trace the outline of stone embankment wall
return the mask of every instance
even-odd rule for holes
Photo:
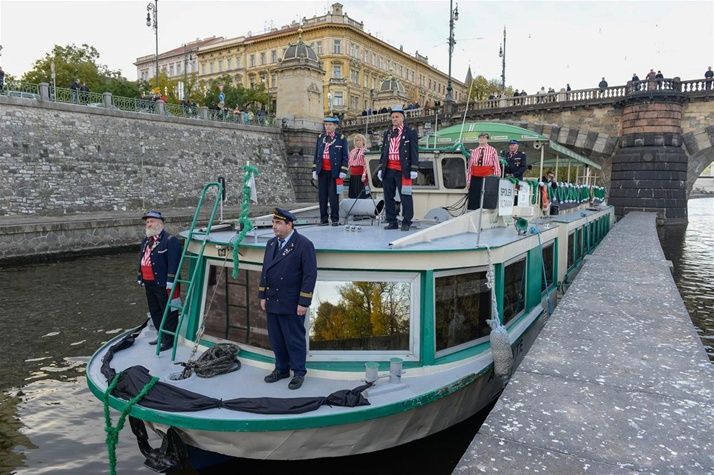
[[[90,212],[142,210],[149,208],[178,208],[195,206],[199,192],[204,184],[222,176],[227,179],[228,206],[239,203],[242,183],[242,167],[247,161],[258,166],[261,172],[257,182],[260,203],[295,202],[295,192],[288,171],[284,141],[278,129],[150,115],[69,104],[41,102],[30,99],[0,97],[0,215],[69,215]]]

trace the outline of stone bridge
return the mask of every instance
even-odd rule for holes
[[[667,110],[665,105],[657,104],[649,114],[654,122],[658,117],[667,116],[675,121],[679,121],[681,143],[688,158],[687,173],[687,194],[691,191],[696,179],[708,165],[714,161],[714,84],[708,83],[703,79],[682,81],[675,78],[655,83],[646,81],[603,89],[589,89],[479,101],[468,104],[455,104],[449,111],[447,107],[426,109],[422,108],[407,111],[407,123],[418,128],[420,137],[430,132],[436,124],[441,128],[461,122],[466,110],[466,120],[494,120],[507,122],[539,133],[572,148],[581,154],[597,161],[603,165],[604,178],[609,183],[611,159],[622,145],[623,102],[629,95],[650,96],[654,101],[660,94],[675,90],[686,98],[680,112]],[[370,134],[380,133],[390,125],[388,113],[344,120],[342,131],[349,133],[364,132],[368,130]],[[649,130],[653,132],[666,132],[663,130]]]

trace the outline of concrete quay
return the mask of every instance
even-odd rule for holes
[[[142,211],[115,211],[113,212],[99,212],[60,216],[42,216],[32,215],[4,216],[0,217],[0,264],[6,265],[52,259],[65,256],[95,254],[137,247],[144,235],[141,221]],[[169,232],[176,234],[190,225],[195,208],[161,208],[162,213],[166,218],[166,226]],[[233,223],[240,213],[240,206],[224,207],[224,221]],[[256,216],[269,213],[275,205],[251,205],[251,215]],[[310,205],[303,203],[284,203],[276,205],[292,209]]]
[[[654,213],[632,212],[616,224],[584,266],[509,383],[454,471],[458,474],[485,473],[544,473],[548,474],[611,473],[677,473],[714,474],[714,366],[709,361],[675,285],[657,237]]]

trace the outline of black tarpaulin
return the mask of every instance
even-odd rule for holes
[[[363,385],[353,389],[339,390],[325,397],[306,397],[284,398],[259,397],[255,398],[238,398],[227,400],[221,400],[183,389],[159,380],[138,404],[148,408],[171,412],[192,412],[221,407],[231,410],[262,414],[298,414],[316,410],[323,405],[345,407],[352,407],[370,405],[362,393],[370,384]],[[128,368],[121,373],[120,380],[111,395],[128,400],[136,396],[150,380],[152,376],[147,368],[139,365]],[[103,359],[101,371],[109,384],[117,372],[109,365],[115,353],[132,346],[137,336],[146,325],[146,321],[143,325],[134,330],[109,348]]]

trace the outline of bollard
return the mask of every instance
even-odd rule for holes
[[[39,88],[40,98],[39,100],[44,102],[49,101],[50,97],[49,92],[49,84],[47,83],[41,82],[43,83],[39,83]]]
[[[390,359],[390,363],[389,382],[392,383],[401,383],[402,365],[402,359],[396,357]]]
[[[162,100],[160,99],[156,101],[157,110],[156,108],[156,110],[158,115],[165,115],[165,102]]]
[[[376,362],[365,362],[365,382],[370,383],[375,382],[378,378],[378,368],[379,364]]]
[[[208,120],[208,107],[204,106],[202,106],[198,108],[199,118],[204,120]]]

